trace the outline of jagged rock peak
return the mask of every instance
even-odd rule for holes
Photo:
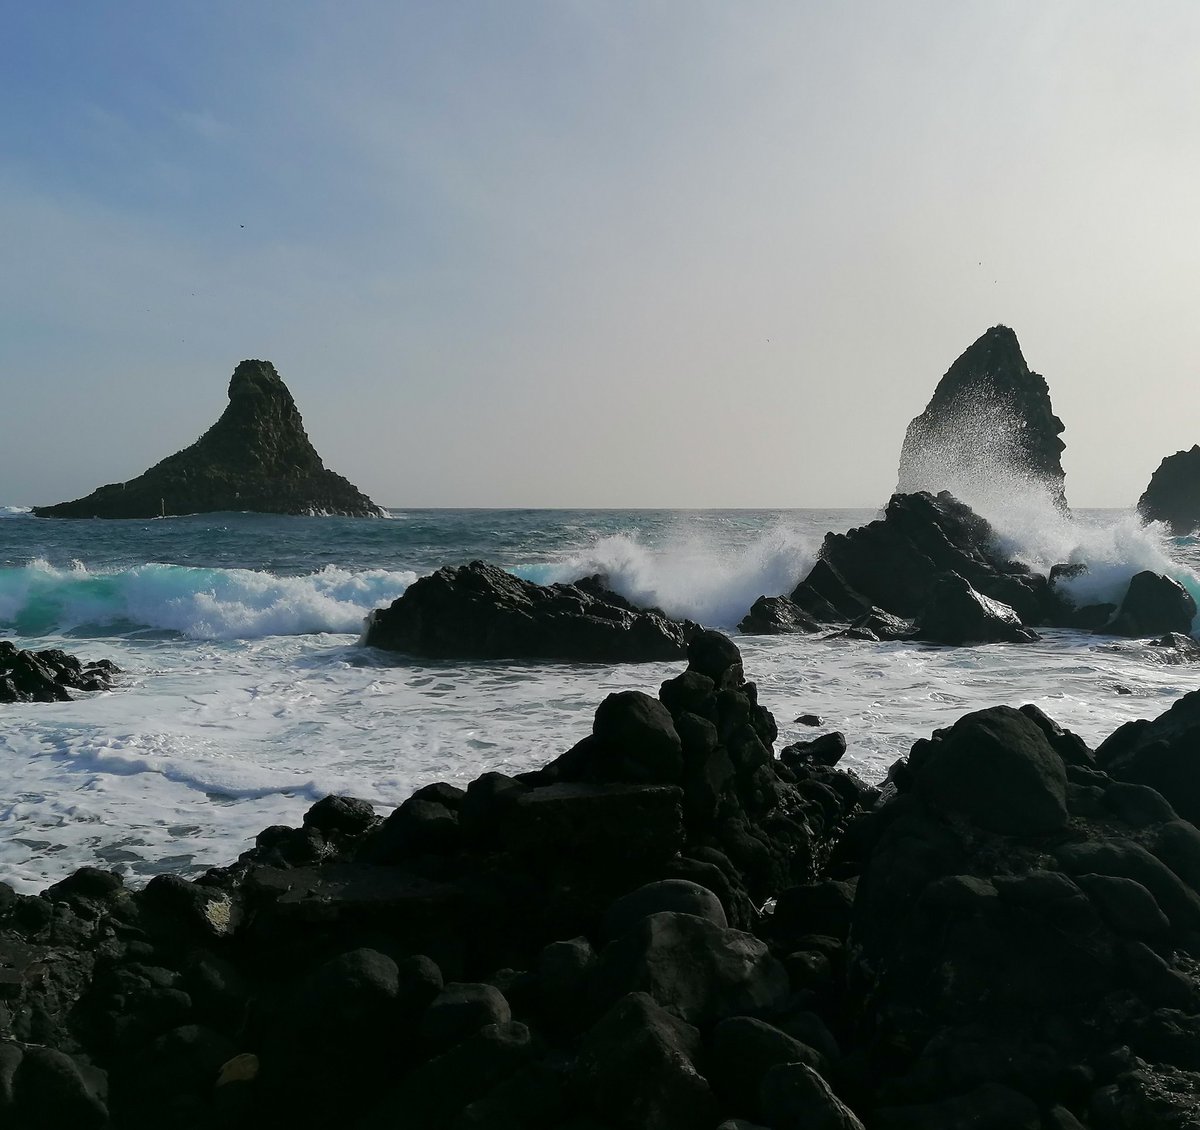
[[[79,518],[141,518],[220,511],[253,511],[284,514],[377,517],[385,512],[343,477],[327,469],[309,439],[292,396],[273,365],[266,360],[242,360],[233,373],[228,389],[229,401],[219,419],[192,445],[170,456],[129,482],[105,485],[82,499],[33,509],[37,516]]]
[[[997,495],[1038,485],[1047,490],[1054,503],[1065,510],[1064,475],[1060,458],[1065,446],[1059,436],[1065,427],[1053,412],[1046,380],[1028,367],[1014,331],[998,324],[979,337],[953,364],[939,382],[926,409],[908,427],[900,459],[898,493],[947,490],[974,507]]]
[[[1194,445],[1190,450],[1180,451],[1163,459],[1137,504],[1138,511],[1145,519],[1165,522],[1174,536],[1185,536],[1200,528],[1200,445]]]

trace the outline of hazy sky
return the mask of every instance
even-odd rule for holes
[[[325,463],[387,505],[740,506],[874,506],[893,490],[904,430],[955,357],[992,323],[1011,324],[1065,423],[1067,499],[1083,507],[1133,503],[1163,456],[1200,441],[1196,395],[1200,241],[1200,9],[1195,0],[857,3],[549,0],[339,2],[0,0],[6,51],[0,78],[0,375],[0,503],[52,503],[131,476],[197,437],[223,410],[230,372],[243,357],[271,359],[293,392]]]

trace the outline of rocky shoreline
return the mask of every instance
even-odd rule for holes
[[[384,820],[354,798],[326,797],[297,828],[270,827],[237,862],[191,881],[162,875],[135,892],[113,874],[86,867],[37,897],[0,887],[0,1123],[22,1130],[50,1127],[372,1127],[710,1130],[834,1128],[1182,1130],[1200,1120],[1200,837],[1200,778],[1191,762],[1200,734],[1200,693],[1186,696],[1159,719],[1123,725],[1094,752],[1033,707],[979,710],[916,744],[879,790],[836,766],[846,742],[831,734],[775,752],[776,725],[727,637],[698,630],[687,643],[688,666],[653,698],[635,691],[610,695],[598,708],[592,733],[540,771],[423,787]]]

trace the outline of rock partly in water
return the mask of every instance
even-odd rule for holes
[[[1053,412],[1045,379],[1028,368],[1013,330],[997,325],[988,330],[957,359],[938,384],[924,412],[912,420],[906,433],[900,461],[898,492],[947,491],[969,499],[982,490],[990,493],[1003,483],[1027,491],[1032,483],[1046,491],[1057,506],[1066,509],[1061,461],[1063,424]]]
[[[820,630],[820,622],[785,596],[760,596],[754,603],[749,612],[738,625],[738,631],[744,634],[767,635],[810,633]]]
[[[987,521],[945,491],[936,496],[922,492],[892,496],[882,518],[844,533],[829,533],[823,541],[818,562],[790,595],[790,600],[824,622],[861,621],[868,627],[880,611],[908,621],[924,613],[941,574],[952,573],[966,579],[976,592],[1011,607],[1025,625],[1052,622],[1065,614],[1066,607],[1045,577],[1032,573],[1024,564],[1006,559],[998,547],[995,532]],[[900,636],[903,626],[895,625],[895,636]]]
[[[72,690],[90,692],[108,689],[118,669],[109,659],[84,663],[76,657],[57,649],[35,651],[18,649],[11,641],[0,640],[0,703],[27,701],[49,702],[70,700]]]
[[[919,638],[931,642],[955,645],[992,642],[1031,642],[1041,638],[1033,630],[1025,627],[1013,609],[1002,602],[980,594],[963,577],[952,573],[942,575],[932,587],[928,601],[917,622]]]
[[[1125,596],[1114,618],[1103,630],[1112,634],[1134,637],[1146,637],[1169,633],[1189,634],[1197,609],[1194,598],[1181,584],[1169,577],[1146,570],[1138,573],[1131,580]]]
[[[1164,458],[1138,501],[1137,508],[1143,519],[1165,522],[1173,536],[1186,536],[1200,528],[1200,444]]]
[[[246,360],[238,365],[229,384],[229,403],[218,421],[192,445],[170,456],[130,481],[102,486],[88,496],[73,501],[33,508],[35,516],[60,518],[152,518],[161,516],[224,511],[249,511],[299,515],[382,516],[385,512],[344,478],[326,468],[307,435],[292,396],[270,361]]]
[[[639,611],[625,602],[613,603],[593,586],[590,591],[571,585],[539,586],[479,560],[460,567],[446,567],[418,580],[387,608],[374,610],[368,618],[365,644],[427,658],[460,660],[531,659],[585,662],[642,662],[681,658],[686,652],[688,639],[699,629],[693,623],[672,621],[657,611]]]

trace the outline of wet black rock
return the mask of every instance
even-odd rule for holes
[[[1178,452],[1163,459],[1137,504],[1138,511],[1144,519],[1165,522],[1173,536],[1185,536],[1200,528],[1200,445],[1195,445],[1191,449]]]
[[[1014,332],[1006,326],[991,327],[956,360],[938,384],[925,411],[910,422],[902,448],[898,492],[943,491],[970,497],[973,488],[1008,483],[1027,489],[1032,482],[1042,486],[1058,506],[1065,509],[1064,476],[1061,463],[1063,423],[1053,413],[1046,380],[1029,369]]]
[[[0,640],[0,703],[37,701],[42,702],[67,701],[73,697],[71,691],[93,692],[108,689],[119,670],[110,660],[93,661],[85,664],[81,660],[58,649],[34,651],[18,649],[11,641]]]
[[[60,518],[140,518],[222,511],[250,511],[299,515],[338,515],[356,517],[380,517],[384,511],[344,478],[326,468],[307,435],[292,396],[270,361],[244,360],[237,367],[229,384],[229,403],[220,417],[195,443],[170,456],[128,482],[104,485],[82,499],[34,508],[35,516]]]
[[[955,645],[992,642],[1030,642],[1041,638],[1033,630],[1025,627],[1013,609],[1006,604],[977,592],[964,577],[951,573],[942,575],[931,588],[928,601],[917,621],[919,638],[931,642]]]
[[[942,574],[953,573],[965,579],[980,594],[1010,606],[1027,626],[1056,621],[1068,608],[1052,589],[1047,578],[1030,572],[1024,565],[1004,558],[990,523],[950,495],[921,493],[892,496],[882,518],[842,534],[828,534],[822,544],[818,562],[790,595],[791,600],[819,620],[891,625],[897,638],[902,638],[903,626],[882,619],[881,612],[906,621],[922,615]]]
[[[403,595],[386,608],[374,610],[368,618],[365,640],[367,645],[435,659],[533,659],[587,662],[643,662],[683,657],[695,624],[673,621],[656,612],[631,610],[626,601],[619,605],[574,585],[539,586],[479,560],[460,567],[445,567],[412,583]]]
[[[808,633],[820,630],[819,622],[787,597],[779,596],[772,597],[760,596],[754,603],[749,612],[738,625],[738,631],[747,634],[769,635]]]
[[[1148,571],[1141,571],[1132,578],[1125,596],[1114,618],[1103,630],[1109,633],[1133,637],[1144,637],[1173,632],[1188,634],[1197,610],[1195,600],[1183,586],[1171,578]]]

